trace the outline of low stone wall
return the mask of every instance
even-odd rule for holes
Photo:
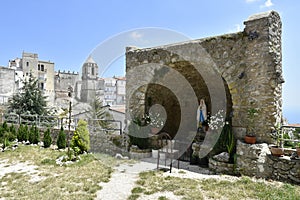
[[[235,175],[235,168],[234,164],[232,164],[224,162],[216,161],[215,159],[211,158],[209,158],[209,169],[216,173],[217,174],[226,174]]]
[[[274,180],[278,180],[288,182],[300,184],[300,159],[292,159],[288,156],[279,157],[271,155],[271,153],[269,149],[268,144],[264,143],[260,144],[246,144],[239,140],[237,142],[237,170],[240,174],[249,176],[253,176],[267,179],[269,178]]]
[[[268,177],[270,176],[270,172],[267,167],[266,162],[266,158],[267,154],[271,154],[268,146],[266,143],[258,144],[248,144],[241,142],[243,141],[238,140],[237,143],[237,170],[240,174],[249,176],[264,177]]]
[[[267,164],[271,172],[270,177],[272,179],[290,182],[300,184],[300,160],[293,159],[289,159],[291,158],[287,156],[280,157],[269,155],[267,155]]]
[[[110,140],[110,136],[103,131],[98,131],[96,132],[90,132],[90,147],[91,147],[90,151],[94,153],[103,153],[108,154],[112,156],[114,156],[117,154],[121,154],[124,156],[128,156],[128,152],[127,152],[125,147],[123,148],[121,148],[117,146]]]

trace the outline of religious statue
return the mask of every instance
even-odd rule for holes
[[[207,110],[206,105],[204,99],[200,99],[199,104],[197,111],[197,118],[196,116],[197,124],[197,130],[202,129],[203,127],[203,123],[206,122],[207,118]]]

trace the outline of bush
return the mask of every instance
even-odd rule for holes
[[[3,146],[2,147],[4,148],[8,146],[10,146],[11,142],[15,140],[16,138],[16,131],[13,125],[10,127],[9,128],[6,122],[4,122],[0,127],[0,144],[1,142]]]
[[[31,126],[28,133],[28,139],[31,144],[33,144],[34,138],[34,126]]]
[[[58,137],[57,141],[57,145],[59,149],[62,149],[66,148],[66,133],[65,135],[63,127],[61,127]]]
[[[44,134],[43,142],[44,144],[44,148],[47,148],[51,146],[52,140],[51,135],[49,127]]]
[[[39,129],[35,126],[31,126],[29,133],[28,139],[31,144],[38,144],[40,141],[40,134]]]
[[[78,125],[75,131],[71,141],[71,146],[73,150],[74,150],[76,154],[81,154],[88,151],[90,148],[90,141],[89,132],[87,128],[87,122],[86,122],[83,120],[79,120]]]
[[[12,135],[14,135],[15,140],[17,137],[17,132],[15,126],[12,124],[9,129]]]
[[[9,128],[6,121],[2,124],[3,131],[9,131]]]
[[[27,125],[25,126],[21,124],[18,130],[17,134],[17,138],[19,142],[26,141],[28,140],[29,136],[28,127]]]
[[[40,133],[39,129],[35,126],[34,127],[34,137],[33,144],[38,144],[40,141]]]

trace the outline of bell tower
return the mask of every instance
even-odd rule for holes
[[[82,71],[82,80],[96,80],[98,76],[98,66],[97,64],[91,56],[91,54],[87,59],[85,63],[83,64]]]

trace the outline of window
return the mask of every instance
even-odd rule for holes
[[[44,83],[40,83],[40,86],[41,90],[44,90]]]
[[[26,66],[29,67],[29,62],[26,62]]]
[[[38,70],[40,70],[40,64],[38,64]]]
[[[44,65],[41,65],[41,71],[44,71]]]
[[[94,67],[92,67],[92,75],[94,75]]]

